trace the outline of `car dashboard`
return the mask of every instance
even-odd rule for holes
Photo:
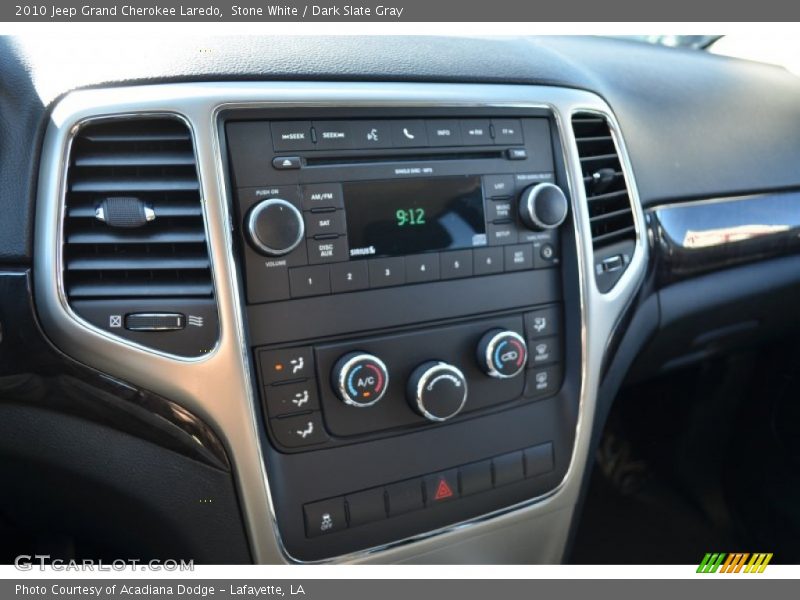
[[[353,39],[234,40],[210,39],[205,63],[183,45],[146,75],[135,60],[129,77],[113,76],[101,59],[95,72],[54,73],[45,51],[30,41],[16,42],[14,55],[26,52],[41,105],[34,127],[12,124],[33,140],[31,178],[4,183],[24,193],[3,199],[3,212],[16,211],[3,244],[0,389],[9,477],[22,483],[3,510],[22,519],[29,509],[46,512],[56,529],[88,530],[103,522],[115,523],[119,546],[150,554],[172,552],[208,562],[307,563],[560,563],[568,556],[599,437],[612,401],[626,378],[643,379],[786,327],[786,304],[796,297],[796,165],[800,86],[792,75],[773,67],[615,40],[555,38],[420,38],[401,62],[395,52],[411,38]],[[40,497],[61,489],[63,472],[78,482],[63,500],[71,508],[89,494],[103,506],[100,517],[85,509],[69,516]],[[142,529],[116,520],[129,509],[149,524]],[[90,44],[70,43],[75,58],[91,51]],[[369,63],[358,53],[367,47],[375,54]]]

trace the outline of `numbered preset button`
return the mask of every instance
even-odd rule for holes
[[[405,284],[405,262],[403,257],[390,257],[392,258],[371,259],[369,262],[369,277],[370,287],[375,288],[399,285]]]
[[[441,279],[449,279],[473,276],[473,255],[472,250],[462,250],[442,253],[440,258],[441,268]]]
[[[362,260],[340,263],[331,265],[331,287],[333,293],[340,293],[349,292],[367,289],[369,286],[369,280],[367,262]]]

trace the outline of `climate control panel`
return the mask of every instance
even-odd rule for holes
[[[311,450],[323,446],[334,446],[423,427],[436,426],[510,403],[531,401],[553,395],[559,390],[562,376],[561,306],[556,304],[532,308],[524,312],[372,337],[300,347],[257,350],[265,408],[274,445],[283,452]]]

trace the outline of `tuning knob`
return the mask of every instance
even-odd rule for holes
[[[539,183],[525,189],[520,198],[519,213],[526,226],[534,230],[544,230],[556,228],[562,224],[567,216],[568,202],[561,188],[551,183]]]
[[[420,414],[429,420],[436,422],[446,421],[459,413],[464,406],[467,398],[467,382],[465,376],[457,367],[441,361],[432,360],[419,365],[412,373],[409,379],[407,390],[408,399],[412,407]]]
[[[255,248],[263,254],[274,256],[281,256],[290,252],[300,244],[304,237],[305,231],[303,217],[301,213],[294,205],[287,201],[279,198],[265,199],[255,206],[250,212],[247,219],[247,230],[250,240]]]
[[[376,356],[362,352],[351,352],[341,357],[334,366],[332,373],[332,384],[340,399],[346,404],[356,407],[368,407],[377,403],[385,394],[389,380],[389,374],[386,365]]]
[[[524,370],[527,362],[527,346],[523,337],[514,331],[499,329],[491,330],[484,334],[478,344],[477,353],[478,362],[485,373],[491,377],[502,379],[514,377]]]

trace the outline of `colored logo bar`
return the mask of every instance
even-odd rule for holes
[[[696,573],[763,573],[773,556],[773,553],[706,553],[703,559],[697,569]]]

